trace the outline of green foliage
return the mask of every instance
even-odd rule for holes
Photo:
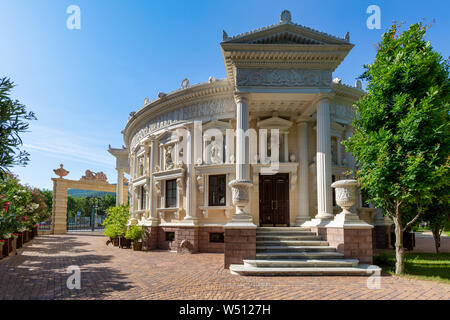
[[[435,198],[435,191],[450,181],[448,163],[450,147],[450,88],[449,73],[450,59],[444,60],[441,55],[434,51],[430,43],[425,40],[426,28],[419,24],[413,24],[404,33],[399,33],[399,25],[393,25],[382,37],[374,63],[366,66],[362,79],[368,80],[368,94],[356,103],[357,117],[353,120],[354,134],[343,144],[354,155],[358,169],[356,173],[359,184],[369,200],[393,218],[398,235],[413,224]],[[396,273],[403,273],[403,253],[402,237],[398,236],[396,244],[398,261],[396,267]],[[414,217],[409,216],[413,210],[417,213]]]
[[[2,206],[1,204],[0,219],[0,238],[5,236],[25,229],[30,229],[39,223],[48,219],[50,215],[49,210],[45,202],[45,197],[37,189],[33,189],[27,186],[23,186],[16,177],[9,173],[6,173],[2,179],[0,179],[0,195]],[[5,205],[8,201],[8,210],[6,210]]]
[[[141,226],[133,225],[126,231],[125,238],[132,240],[138,240],[142,238],[144,231],[142,227]]]
[[[398,35],[398,25],[394,26],[384,34],[374,63],[366,66],[362,78],[368,80],[368,93],[356,105],[358,117],[353,121],[354,135],[344,143],[347,148],[355,157],[358,169],[357,176],[360,184],[372,202],[392,216],[396,215],[396,209],[403,203],[412,203],[419,207],[431,203],[433,196],[433,190],[443,184],[449,173],[448,161],[450,146],[449,98],[450,94],[449,69],[449,60],[444,60],[438,53],[434,52],[429,42],[424,41],[426,29],[419,24],[414,24],[406,31]]]
[[[105,215],[109,207],[115,206],[116,201],[115,197],[109,194],[105,194],[100,197],[85,197],[77,198],[69,195],[67,204],[68,208],[68,215],[71,217],[75,217],[78,211],[80,211],[82,216],[91,216],[93,206],[97,204],[98,208],[97,215]]]
[[[419,253],[409,252],[405,254],[405,276],[409,277],[442,282],[445,283],[450,283],[450,274],[448,271],[450,268],[450,253],[442,253],[438,254],[430,253]],[[374,256],[373,264],[380,266],[384,272],[393,274],[395,269],[395,255],[390,252],[384,252]]]
[[[6,78],[0,78],[0,176],[3,176],[8,169],[9,168],[15,165],[23,165],[27,164],[29,155],[26,151],[20,150],[22,143],[20,136],[21,133],[26,132],[29,126],[28,121],[37,119],[36,118],[33,112],[27,112],[26,107],[17,100],[12,100],[10,96],[10,92],[14,86],[14,84],[10,79]]]
[[[111,207],[107,210],[107,215],[102,225],[105,226],[104,235],[110,238],[114,238],[125,235],[125,233],[127,230],[127,224],[130,216],[129,209],[129,205],[119,205],[121,206]]]

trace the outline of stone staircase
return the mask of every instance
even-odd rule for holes
[[[244,265],[231,265],[230,270],[232,274],[252,276],[267,276],[290,275],[302,276],[311,275],[349,275],[368,276],[377,271],[382,271],[378,267],[374,266],[359,264],[359,261],[355,259],[345,259],[342,253],[337,252],[334,247],[329,246],[328,242],[323,240],[308,228],[298,227],[263,227],[256,230],[256,259],[252,260],[244,260]]]

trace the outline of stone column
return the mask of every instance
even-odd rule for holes
[[[184,219],[191,223],[196,224],[198,219],[196,215],[196,211],[195,186],[195,181],[194,156],[194,128],[195,127],[191,126],[188,128],[186,146],[187,146],[186,155],[187,162],[186,165],[186,188],[185,186],[186,194],[186,215]]]
[[[317,111],[317,152],[316,156],[317,168],[317,191],[318,213],[315,217],[316,219],[325,220],[333,219],[332,192],[331,186],[332,178],[331,153],[330,116],[329,101],[327,98],[323,98],[318,102]]]
[[[232,193],[233,203],[236,207],[236,212],[232,218],[233,222],[242,223],[254,226],[251,215],[244,210],[249,203],[249,188],[253,185],[250,180],[249,143],[249,138],[245,134],[249,127],[249,121],[248,106],[246,98],[237,95],[236,100],[236,168],[236,179],[229,183],[232,188]]]
[[[308,126],[307,122],[299,122],[297,125],[297,136],[299,155],[299,167],[298,171],[299,181],[298,212],[295,223],[298,226],[309,220],[310,220],[309,211],[309,172],[308,149]]]
[[[124,169],[117,169],[117,177],[116,196],[116,205],[120,205],[124,204],[123,199],[124,201],[123,191],[124,193],[124,187],[123,189],[124,183]]]
[[[143,250],[150,250],[158,248],[158,242],[159,220],[156,208],[156,197],[154,189],[154,183],[153,172],[155,167],[155,163],[157,152],[156,140],[151,140],[150,144],[150,148],[148,174],[148,199],[149,197],[148,205],[148,209],[150,213],[150,217],[145,221],[144,225],[143,246]]]
[[[236,208],[236,213],[232,216],[232,220],[225,225],[224,230],[224,267],[228,269],[231,263],[242,264],[244,259],[254,259],[256,255],[256,226],[253,222],[252,216],[245,210],[250,201],[249,196],[250,194],[249,189],[252,185],[250,179],[250,168],[248,151],[249,147],[249,138],[244,135],[249,127],[248,103],[245,97],[239,95],[235,97],[236,101],[236,179],[228,184],[232,187],[232,201]]]
[[[158,225],[159,220],[156,209],[155,200],[154,183],[153,172],[155,167],[156,153],[156,144],[155,140],[151,140],[150,145],[149,151],[149,155],[148,178],[148,209],[150,214],[148,220],[145,225],[149,225],[154,226]]]

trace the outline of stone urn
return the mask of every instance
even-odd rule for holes
[[[331,187],[335,188],[336,196],[336,202],[343,210],[340,214],[352,214],[350,208],[355,204],[356,200],[356,191],[357,181],[352,179],[346,180],[340,180],[333,183]]]
[[[248,205],[249,201],[249,188],[254,184],[249,180],[245,180],[242,179],[238,180],[232,180],[229,184],[232,188],[232,202],[236,207],[236,212],[234,216],[233,215],[233,220],[238,219],[247,220],[251,220],[251,216],[244,212],[244,208]]]

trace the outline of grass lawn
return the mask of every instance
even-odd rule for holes
[[[418,232],[430,232],[432,231],[426,228],[418,227],[413,229],[415,230],[413,231]],[[442,236],[450,236],[450,230],[446,229],[444,231],[443,229]]]
[[[414,253],[405,253],[405,272],[404,276],[428,280],[437,281],[445,283],[450,283],[450,253],[442,253],[438,254],[432,253]],[[382,268],[384,272],[391,274],[395,274],[395,252],[383,252],[374,256],[374,264]]]

